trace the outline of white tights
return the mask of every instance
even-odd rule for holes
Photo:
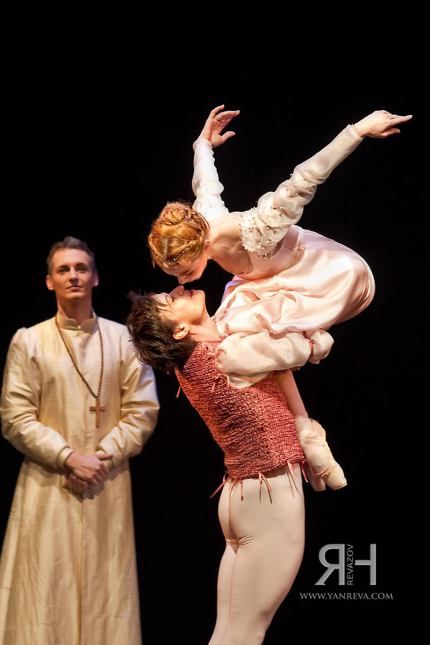
[[[221,560],[218,581],[217,622],[209,645],[258,645],[262,643],[266,632],[277,609],[289,591],[300,567],[304,546],[304,501],[301,482],[300,466],[295,464],[281,474],[267,478],[271,491],[271,502],[266,484],[256,479],[243,480],[243,486],[229,482],[224,486],[219,503],[219,518],[226,541],[226,548]]]

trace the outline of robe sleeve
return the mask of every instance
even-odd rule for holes
[[[128,337],[125,331],[122,341],[121,388],[121,412],[119,422],[102,439],[98,444],[97,449],[113,455],[110,466],[115,467],[123,461],[140,453],[144,445],[153,431],[157,420],[159,407],[154,374],[152,368],[139,363]]]
[[[228,214],[228,210],[225,206],[221,196],[224,189],[223,185],[220,183],[214,161],[214,156],[211,144],[206,139],[198,138],[193,146],[194,150],[194,172],[192,182],[192,187],[195,197],[193,208],[198,212],[202,214],[209,223],[219,217]]]
[[[32,460],[53,468],[62,468],[67,457],[71,454],[72,450],[60,432],[39,422],[38,417],[40,404],[41,384],[41,377],[29,330],[22,328],[16,332],[10,344],[4,374],[1,403],[2,432],[5,438],[18,450]]]
[[[305,206],[313,199],[318,185],[322,184],[342,161],[356,149],[363,139],[358,134],[353,126],[349,125],[336,136],[329,144],[316,154],[296,167],[289,179],[281,183],[275,191],[266,193],[259,199],[256,207],[244,212],[241,221],[241,234],[243,246],[248,252],[269,257],[275,251],[278,244],[286,234],[290,226],[297,223],[301,217]]]

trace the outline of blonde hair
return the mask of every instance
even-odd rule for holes
[[[205,218],[192,208],[191,204],[176,202],[167,204],[153,223],[148,238],[148,243],[153,263],[163,269],[167,269],[177,264],[179,259],[192,262],[200,256],[204,249],[205,240],[209,229],[209,225]]]

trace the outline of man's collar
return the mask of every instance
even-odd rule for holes
[[[57,318],[59,326],[64,329],[75,330],[81,330],[88,333],[92,333],[95,329],[97,325],[97,318],[96,314],[92,311],[92,317],[88,319],[83,320],[79,325],[75,319],[69,318],[62,316],[60,312],[57,312]]]

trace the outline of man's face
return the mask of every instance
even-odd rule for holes
[[[92,290],[98,283],[98,276],[93,267],[90,256],[84,251],[77,249],[60,249],[53,254],[51,265],[51,273],[46,277],[46,282],[48,289],[55,291],[56,297],[59,303],[65,302],[74,302],[84,300],[91,300]]]
[[[153,295],[152,298],[156,301],[163,321],[174,326],[184,324],[188,326],[200,324],[207,313],[205,303],[205,295],[204,291],[198,290],[186,290],[181,286],[174,288],[170,293],[161,293]]]
[[[197,259],[192,262],[185,262],[187,261],[179,262],[168,269],[164,269],[167,274],[175,276],[180,284],[191,282],[200,278],[206,268],[208,259],[206,253],[202,253]]]

